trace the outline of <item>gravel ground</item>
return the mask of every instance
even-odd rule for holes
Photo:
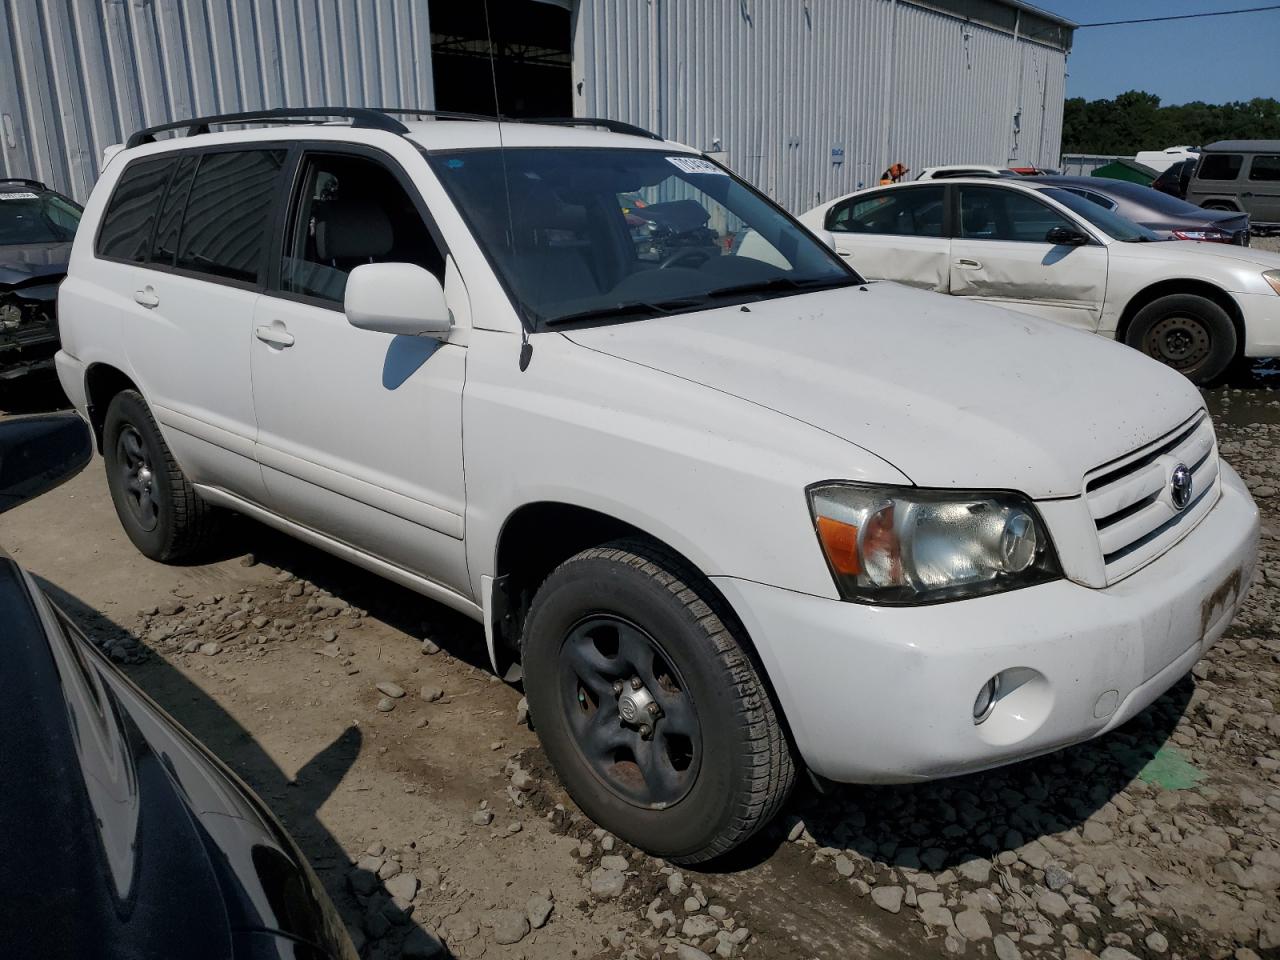
[[[162,567],[138,556],[115,523],[99,462],[59,490],[0,519],[0,543],[46,581],[49,590],[136,681],[243,776],[284,820],[326,882],[368,957],[488,957],[530,960],[749,957],[787,960],[854,957],[1209,958],[1280,956],[1280,462],[1280,364],[1265,364],[1209,396],[1223,453],[1250,483],[1266,522],[1258,577],[1241,616],[1195,671],[1130,724],[1105,738],[994,772],[919,786],[801,790],[775,828],[714,871],[677,870],[613,840],[577,813],[551,775],[524,718],[520,692],[488,674],[479,628],[439,607],[247,521],[228,519],[211,562],[190,567]],[[56,386],[6,391],[0,407],[12,413],[58,405]]]

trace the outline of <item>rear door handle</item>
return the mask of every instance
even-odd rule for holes
[[[134,291],[134,298],[136,303],[147,308],[152,309],[158,306],[160,301],[154,290],[150,285],[142,289]]]
[[[959,267],[971,269],[979,269],[983,266],[980,262],[972,259],[962,258],[955,261],[955,265]]]
[[[257,339],[270,345],[280,348],[288,347],[294,345],[294,337],[290,334],[282,323],[276,321],[271,324],[256,325],[255,332]]]

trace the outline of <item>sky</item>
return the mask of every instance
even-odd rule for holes
[[[1165,105],[1199,100],[1214,103],[1265,97],[1280,99],[1280,9],[1263,12],[1159,23],[1079,29],[1075,32],[1073,50],[1068,60],[1067,96],[1101,100],[1135,88],[1156,94]],[[1263,6],[1277,0],[1030,0],[1036,6],[1079,23],[1118,20]]]

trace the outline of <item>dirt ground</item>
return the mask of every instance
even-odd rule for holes
[[[323,878],[368,957],[610,958],[736,956],[781,959],[926,956],[1103,958],[1280,956],[1280,541],[1280,364],[1263,364],[1210,394],[1223,452],[1253,487],[1266,521],[1260,574],[1245,611],[1211,655],[1154,706],[1110,737],[992,773],[914,787],[800,789],[779,823],[729,861],[706,871],[675,870],[605,836],[577,812],[545,765],[534,734],[519,721],[521,692],[489,674],[480,627],[430,602],[245,519],[226,517],[207,563],[165,567],[142,558],[123,535],[108,498],[100,459],[67,485],[0,518],[0,541],[144,689],[242,776],[281,817]],[[55,381],[10,383],[0,394],[0,410],[13,415],[64,406]]]

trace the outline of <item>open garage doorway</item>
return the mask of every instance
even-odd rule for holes
[[[498,101],[495,105],[484,4],[481,0],[429,0],[432,68],[436,110],[522,117],[572,116],[572,27],[569,3],[544,0],[489,0],[489,13],[495,57]]]

